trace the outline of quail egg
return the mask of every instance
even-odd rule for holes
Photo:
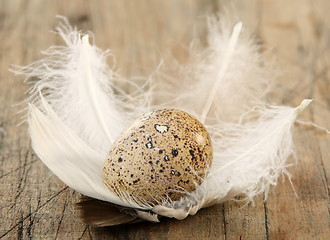
[[[108,188],[120,196],[125,195],[142,202],[146,202],[150,204],[156,204],[168,200],[175,201],[185,196],[186,193],[194,191],[207,175],[208,170],[212,163],[212,147],[210,138],[208,133],[204,126],[195,118],[186,112],[174,109],[164,109],[151,112],[142,116],[136,120],[120,135],[111,148],[107,159],[103,168],[103,180]]]

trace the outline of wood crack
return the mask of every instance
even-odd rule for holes
[[[224,235],[224,240],[228,239],[227,238],[227,225],[225,213],[225,204],[223,204],[222,209],[223,221]]]
[[[58,196],[63,192],[69,188],[67,187],[65,187],[50,198],[44,203],[34,211],[31,213],[30,213],[26,216],[22,218],[22,220],[20,221],[10,228],[10,229],[0,236],[0,238],[2,238],[4,237],[11,232],[22,223],[23,220],[24,221],[29,218],[32,214],[34,214],[40,210],[40,209],[46,205],[52,200]]]
[[[25,155],[24,158],[24,162],[22,168],[21,166],[22,172],[19,176],[17,191],[17,192],[14,198],[14,202],[11,207],[9,207],[8,211],[7,209],[7,213],[11,211],[17,204],[17,201],[19,197],[20,197],[24,190],[26,186],[26,182],[27,176],[30,170],[31,170],[31,166],[30,165],[28,169],[27,166],[27,162],[28,156],[30,152],[30,150],[28,150]],[[21,159],[21,157],[18,158]]]
[[[89,227],[87,224],[83,232],[79,238],[77,239],[80,240],[81,240],[86,233]]]
[[[28,225],[26,230],[28,238],[31,239],[32,239],[32,227],[34,226],[34,222],[35,216],[34,217],[31,213],[31,204],[29,210],[29,225]]]
[[[25,167],[31,165],[36,162],[40,160],[38,159],[36,159],[30,162],[25,165],[19,167],[15,169],[0,176],[0,179],[6,177],[6,176],[10,176],[12,173],[16,172]]]
[[[56,231],[55,238],[56,240],[60,229],[60,227],[61,227],[65,212],[67,205],[68,205],[67,200],[67,198],[64,203],[60,219],[59,220],[58,226]]]
[[[267,203],[264,199],[263,207],[264,205],[264,213],[265,223],[266,239],[268,240],[270,239],[269,232],[269,226],[267,212]]]
[[[23,213],[21,216],[21,220],[18,224],[17,233],[17,239],[23,239],[24,226],[24,222]]]

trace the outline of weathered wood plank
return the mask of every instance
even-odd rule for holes
[[[265,214],[263,195],[256,198],[254,203],[246,207],[241,203],[228,202],[224,204],[224,217],[226,225],[226,239],[267,239],[267,233],[266,225],[267,217]],[[258,39],[260,32],[261,10],[262,6],[261,2],[257,0],[249,1],[234,0],[232,4],[228,6],[228,1],[220,0],[217,3],[217,7],[219,12],[227,11],[229,7],[233,9],[237,16],[243,23],[243,27],[254,34]]]
[[[22,0],[10,1],[0,0],[0,116],[0,238],[7,239],[326,239],[330,238],[329,215],[330,137],[314,128],[305,127],[298,125],[294,133],[298,152],[299,165],[290,169],[293,176],[293,185],[297,193],[298,199],[287,180],[274,188],[265,203],[262,196],[256,197],[255,204],[243,208],[240,203],[231,202],[205,209],[183,221],[166,220],[159,224],[147,223],[99,229],[88,227],[79,220],[73,204],[79,200],[79,194],[69,189],[46,168],[32,152],[26,130],[26,125],[16,126],[23,114],[16,114],[18,109],[10,106],[24,99],[24,92],[29,88],[7,71],[11,63],[26,64],[41,57],[40,51],[51,45],[60,43],[60,39],[47,31],[57,25],[56,14],[67,16],[72,24],[76,25],[80,28],[93,31],[96,43],[102,49],[111,48],[116,58],[116,67],[123,76],[146,75],[152,73],[164,55],[171,54],[185,62],[187,43],[195,36],[204,37],[205,27],[200,20],[208,14],[223,10],[228,2],[224,0],[192,1],[188,0],[174,1],[132,1],[82,0],[66,1]],[[252,30],[266,47],[275,47],[268,55],[269,58],[277,58],[276,62],[284,71],[279,79],[273,100],[282,99],[283,103],[295,106],[305,97],[313,97],[315,101],[312,107],[302,115],[300,119],[313,122],[330,129],[330,107],[329,95],[330,85],[330,52],[329,48],[330,30],[330,20],[327,15],[330,3],[326,0],[309,1],[235,0],[234,4],[246,27]],[[115,62],[109,58],[109,63]]]
[[[328,28],[319,26],[326,24],[324,14],[319,16],[319,7],[326,4],[326,1],[316,1],[312,3],[308,1],[263,1],[261,36],[265,44],[275,46],[274,50],[280,65],[285,71],[279,79],[279,86],[276,94],[285,104],[298,105],[302,98],[314,98],[315,100],[311,108],[299,118],[306,121],[312,121],[322,118],[322,126],[328,127],[325,123],[329,110],[329,104],[322,100],[322,95],[315,96],[315,92],[324,85],[329,86],[329,78],[317,80],[320,70],[316,68],[319,53],[330,54],[322,45],[323,38],[328,38],[330,33]],[[269,199],[266,203],[266,211],[269,228],[269,239],[326,239],[330,237],[329,226],[328,197],[327,180],[323,166],[328,165],[329,159],[325,160],[321,156],[319,141],[324,142],[329,142],[329,135],[321,134],[316,130],[299,127],[294,130],[298,154],[298,165],[290,169],[293,176],[293,184],[297,197],[287,181],[276,188],[271,193]],[[315,111],[320,105],[324,106],[322,117]],[[322,70],[329,68],[329,62],[322,61]],[[324,96],[329,95],[324,92]]]

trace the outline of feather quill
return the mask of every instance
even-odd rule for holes
[[[193,215],[201,208],[206,207],[229,200],[235,199],[235,197],[243,195],[247,202],[252,201],[255,196],[261,193],[267,193],[271,185],[276,185],[279,177],[284,174],[291,178],[287,168],[292,165],[288,163],[289,156],[293,154],[293,147],[291,130],[294,122],[298,114],[310,104],[311,100],[308,99],[303,101],[299,107],[295,108],[280,106],[272,106],[256,110],[259,118],[241,125],[237,124],[225,124],[217,129],[213,129],[214,158],[212,166],[207,177],[201,185],[192,193],[188,193],[187,198],[162,206],[157,206],[152,210],[162,215],[179,219],[183,219],[189,214]],[[255,117],[256,112],[250,114]],[[245,116],[246,120],[252,116]]]
[[[148,208],[143,203],[138,204],[133,200],[119,197],[107,189],[102,180],[101,174],[105,158],[111,144],[130,120],[129,115],[123,109],[129,109],[130,105],[125,103],[126,95],[122,95],[119,101],[115,96],[112,86],[115,75],[105,64],[105,59],[107,52],[102,52],[94,46],[90,45],[87,34],[84,36],[74,28],[70,28],[66,20],[56,28],[58,33],[68,46],[54,46],[45,51],[46,57],[14,72],[25,76],[28,81],[35,78],[39,80],[30,89],[31,95],[28,115],[29,131],[32,142],[33,149],[51,171],[70,187],[83,194],[94,198],[115,203],[126,207]]]
[[[296,108],[280,106],[270,106],[262,100],[271,81],[270,77],[266,77],[271,71],[262,63],[258,48],[250,36],[242,32],[242,24],[238,23],[234,27],[230,28],[233,24],[223,19],[212,18],[209,22],[209,47],[205,54],[196,54],[201,57],[194,66],[197,71],[194,88],[190,90],[186,96],[189,103],[187,111],[194,112],[205,125],[212,139],[214,150],[214,159],[208,176],[200,186],[192,193],[187,193],[188,197],[177,202],[168,203],[163,206],[157,206],[152,210],[159,214],[183,220],[189,214],[194,214],[201,208],[225,201],[234,199],[238,196],[245,195],[246,202],[252,201],[255,196],[263,192],[267,195],[270,185],[276,185],[279,177],[284,174],[291,178],[287,168],[293,164],[288,163],[290,157],[294,152],[292,140],[292,127],[298,115],[312,100],[304,100],[300,106]]]
[[[181,99],[181,109],[191,113],[204,123],[211,136],[214,147],[214,158],[207,177],[197,189],[178,201],[166,201],[157,205],[150,205],[126,195],[119,197],[108,189],[102,181],[101,174],[106,154],[114,140],[133,117],[163,105],[152,105],[149,100],[152,89],[143,96],[137,97],[135,104],[130,105],[130,96],[114,85],[114,79],[119,77],[104,63],[107,52],[103,52],[89,43],[88,36],[82,36],[80,32],[70,27],[66,21],[56,29],[68,45],[64,47],[51,47],[44,53],[49,56],[15,72],[26,75],[27,80],[36,76],[39,80],[31,89],[28,123],[33,149],[50,170],[69,186],[84,195],[134,209],[134,214],[140,218],[157,222],[157,214],[168,217],[183,219],[189,214],[193,215],[201,208],[232,199],[240,195],[245,195],[247,201],[252,201],[254,196],[263,192],[267,193],[270,186],[277,184],[278,177],[283,174],[290,176],[287,170],[289,156],[293,154],[292,127],[298,114],[309,104],[311,100],[306,100],[297,108],[267,105],[262,99],[272,78],[269,70],[262,63],[258,48],[253,39],[242,27],[242,23],[234,24],[226,18],[209,18],[209,46],[199,54],[192,72],[186,72],[185,78],[193,80],[190,87],[183,88],[179,98],[172,92],[165,94],[169,103],[171,99]],[[137,218],[127,216],[116,212],[118,219],[110,222],[107,218],[90,220],[99,226],[133,221]],[[136,86],[137,92],[142,93],[142,87]],[[140,105],[139,98],[147,101]],[[119,78],[134,85],[132,82]],[[114,94],[116,89],[120,94]]]
[[[248,111],[253,107],[261,102],[263,98],[267,93],[275,75],[273,70],[262,59],[260,52],[260,47],[252,35],[243,26],[243,24],[227,13],[221,17],[208,17],[208,46],[204,49],[197,48],[193,49],[191,54],[192,58],[190,67],[186,65],[183,77],[187,83],[180,92],[181,107],[185,110],[199,117],[199,120],[205,123],[216,120],[215,123],[220,121],[225,122],[237,122],[242,114]]]
[[[40,80],[35,84],[31,90],[31,94],[35,97],[33,103],[37,106],[43,107],[39,100],[38,91],[41,91],[47,102],[64,123],[86,142],[91,147],[106,154],[111,144],[117,136],[126,126],[129,121],[125,113],[122,109],[123,103],[114,96],[113,82],[116,77],[115,73],[106,65],[105,58],[110,52],[102,52],[97,48],[89,44],[89,40],[87,35],[82,37],[82,34],[74,28],[70,27],[67,22],[62,22],[56,29],[58,33],[68,46],[54,46],[43,52],[47,57],[20,69],[16,74],[24,74],[28,80],[36,78]]]
[[[28,120],[29,126],[29,131],[32,142],[32,147],[36,153],[48,168],[70,187],[83,194],[100,200],[109,201],[116,204],[129,207],[133,206],[139,208],[144,206],[124,198],[120,198],[115,194],[107,189],[102,180],[101,173],[103,167],[104,157],[103,153],[94,150],[80,138],[68,127],[62,122],[50,106],[41,95],[40,98],[45,113],[41,112],[38,108],[31,104],[29,108],[29,116]]]

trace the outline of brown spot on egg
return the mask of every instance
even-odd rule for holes
[[[122,192],[135,198],[154,204],[168,197],[174,201],[178,200],[186,195],[181,191],[193,192],[196,188],[196,183],[200,184],[205,177],[212,162],[212,148],[210,138],[204,126],[196,119],[189,114],[179,110],[171,109],[165,109],[152,112],[147,114],[133,122],[118,138],[113,145],[110,150],[108,158],[104,165],[103,172],[103,179],[107,186],[119,195]]]

